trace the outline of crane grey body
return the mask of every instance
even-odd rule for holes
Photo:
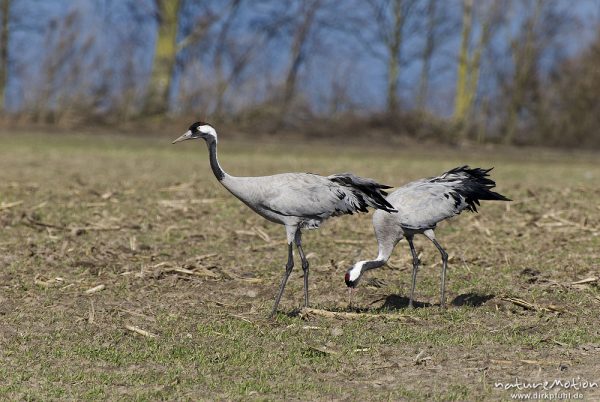
[[[384,265],[390,257],[395,246],[402,238],[406,238],[410,248],[413,260],[412,280],[409,307],[413,306],[414,294],[419,261],[413,242],[414,235],[423,234],[432,241],[441,254],[442,260],[441,296],[440,306],[445,307],[445,283],[448,255],[435,238],[434,229],[439,222],[459,214],[464,210],[476,212],[480,200],[495,200],[510,201],[509,199],[490,190],[495,186],[495,182],[488,178],[488,173],[491,169],[471,168],[464,166],[449,171],[440,176],[424,179],[409,183],[390,194],[386,199],[398,212],[394,214],[382,214],[376,211],[373,217],[374,232],[378,243],[378,257],[373,260],[357,262],[345,275],[345,281],[348,287],[354,288],[365,271]]]
[[[301,259],[304,273],[304,290],[305,306],[308,306],[308,283],[309,265],[301,245],[301,229],[314,229],[319,227],[322,222],[330,217],[358,212],[367,212],[367,206],[390,212],[396,212],[383,196],[388,194],[382,190],[390,187],[382,185],[370,179],[361,178],[348,173],[333,175],[326,177],[308,173],[288,173],[257,177],[236,177],[225,173],[218,162],[217,153],[217,133],[210,124],[199,122],[193,124],[186,133],[172,143],[199,138],[206,140],[209,151],[211,169],[222,185],[231,193],[254,211],[268,220],[285,226],[288,246],[288,260],[271,315],[275,314],[286,284],[293,267],[293,245],[295,244]]]
[[[353,192],[352,188],[338,183],[338,177],[349,177],[355,181],[360,179],[349,174],[337,175],[326,177],[308,173],[285,173],[271,176],[253,177],[234,177],[226,174],[221,182],[226,189],[257,213],[270,221],[288,226],[313,229],[318,228],[325,219],[334,216],[358,212],[363,201],[359,199],[361,195]]]

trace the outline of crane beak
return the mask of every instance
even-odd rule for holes
[[[173,144],[187,140],[192,139],[192,133],[189,129],[188,131],[178,138],[173,141],[172,144]]]
[[[347,291],[348,299],[348,307],[351,308],[353,307],[353,296],[356,291],[356,288],[350,287],[347,288],[348,292]]]

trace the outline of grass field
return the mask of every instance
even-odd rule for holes
[[[496,383],[534,382],[557,379],[600,382],[600,288],[600,167],[598,154],[563,154],[533,150],[465,150],[288,143],[248,143],[220,138],[220,161],[232,175],[258,175],[289,171],[308,171],[324,174],[351,171],[395,186],[463,164],[492,167],[498,191],[515,200],[511,203],[483,203],[478,214],[464,214],[440,225],[436,236],[449,252],[448,299],[452,304],[445,312],[439,309],[440,256],[428,240],[419,237],[416,242],[423,263],[417,287],[418,309],[406,309],[411,267],[407,242],[399,243],[389,265],[366,274],[350,308],[342,276],[354,261],[377,255],[369,214],[331,219],[319,230],[306,233],[303,240],[311,263],[311,306],[323,310],[361,314],[332,317],[297,313],[302,303],[301,269],[297,263],[275,320],[267,319],[286,259],[284,227],[265,221],[221,188],[211,173],[204,144],[195,141],[171,146],[171,137],[142,139],[105,135],[88,136],[1,133],[0,138],[0,399],[50,400],[55,399],[195,400],[199,399],[394,400],[507,400],[515,390],[498,389]],[[556,389],[548,392],[579,392],[588,400],[600,398],[600,389]]]

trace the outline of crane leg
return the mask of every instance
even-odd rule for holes
[[[440,252],[442,259],[441,284],[440,293],[441,291],[440,302],[440,308],[446,308],[445,301],[446,274],[448,259],[448,254],[443,248],[437,241],[433,232],[433,230],[429,230],[424,232],[425,236],[429,238]]]
[[[304,280],[304,289],[305,307],[309,307],[308,285],[309,271],[309,263],[305,256],[301,243],[301,232],[299,228],[295,235],[295,241],[301,260],[303,272]]]
[[[442,259],[441,283],[441,288],[440,305],[441,309],[446,307],[445,301],[446,301],[445,295],[446,281],[446,274],[448,259],[448,255],[447,253],[438,242],[434,238],[433,243],[438,249],[441,255]]]
[[[288,259],[287,263],[285,267],[285,271],[282,279],[272,312],[271,311],[270,317],[272,317],[276,314],[278,306],[286,285],[288,279],[292,271],[294,265],[293,256],[293,243],[290,242],[288,245]]]
[[[412,281],[408,307],[413,308],[414,295],[416,284],[416,279],[419,266],[419,259],[413,244],[413,236],[407,236],[406,238],[409,244],[410,250],[412,255],[413,261]]]

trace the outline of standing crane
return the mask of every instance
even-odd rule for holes
[[[309,265],[301,244],[301,229],[317,229],[322,222],[330,217],[358,212],[367,212],[367,207],[371,207],[387,212],[396,212],[384,197],[388,194],[382,189],[390,188],[371,179],[358,177],[349,173],[331,175],[326,177],[308,173],[286,173],[269,176],[251,177],[237,177],[227,174],[221,167],[217,158],[217,132],[209,123],[197,122],[190,126],[187,132],[172,143],[195,139],[204,139],[208,147],[211,168],[215,176],[226,189],[255,212],[270,221],[284,225],[286,230],[288,249],[288,259],[271,315],[275,314],[286,284],[294,266],[293,257],[293,244],[295,244],[301,259],[304,276],[304,305],[309,306],[308,288]]]
[[[496,183],[488,177],[491,169],[471,168],[462,165],[439,176],[415,181],[401,187],[389,195],[386,199],[398,212],[394,214],[383,214],[376,211],[373,217],[374,232],[378,243],[378,254],[377,259],[357,262],[345,273],[345,282],[350,289],[355,288],[364,272],[384,265],[390,257],[395,246],[402,238],[406,238],[410,248],[413,263],[411,291],[409,301],[409,307],[413,307],[414,296],[419,260],[413,242],[414,234],[422,234],[432,241],[441,254],[442,262],[440,307],[445,308],[445,288],[448,254],[437,241],[434,234],[434,229],[439,222],[459,214],[464,210],[476,212],[480,200],[490,200],[511,201],[504,196],[492,191]]]

